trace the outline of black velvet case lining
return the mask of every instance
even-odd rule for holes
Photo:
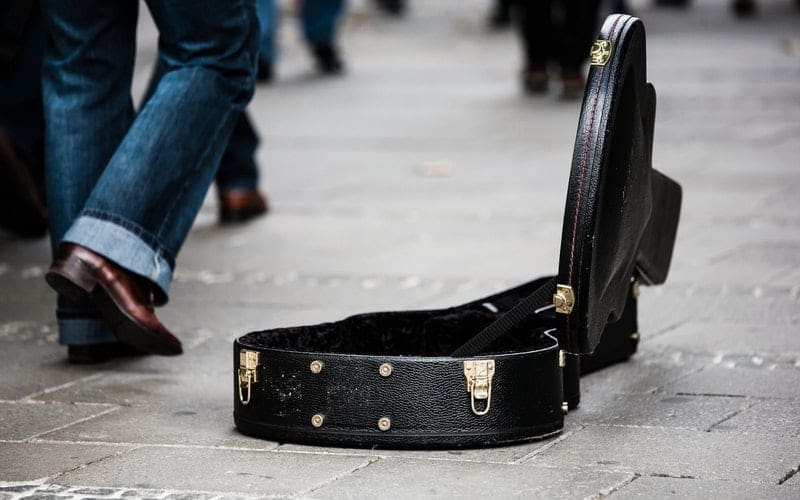
[[[340,321],[308,326],[284,328],[249,333],[238,339],[241,344],[258,349],[268,348],[302,352],[319,352],[345,354],[405,356],[446,356],[528,295],[547,282],[549,276],[526,283],[515,288],[456,307],[434,310],[382,312],[355,315]],[[543,332],[554,327],[553,312],[549,310],[545,313],[529,318],[487,349],[485,353],[502,353],[534,350],[554,346],[555,340]]]

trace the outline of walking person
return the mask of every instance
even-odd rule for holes
[[[325,75],[334,75],[342,73],[344,67],[336,42],[338,31],[338,27],[345,5],[345,0],[300,0],[299,5],[299,16],[304,38],[320,72]],[[276,34],[278,27],[279,15],[276,0],[256,0],[257,11],[261,30],[259,42],[258,77],[259,81],[269,82],[273,79],[277,53]]]
[[[556,69],[561,81],[561,97],[567,99],[576,99],[582,96],[585,85],[583,65],[588,58],[589,52],[597,26],[598,0],[515,0],[520,37],[523,43],[525,62],[522,74],[523,87],[527,93],[542,93],[547,91],[550,78],[550,69]]]
[[[181,342],[155,317],[154,306],[166,304],[177,255],[213,178],[234,124],[253,93],[258,30],[254,5],[246,1],[217,2],[210,0],[146,0],[159,31],[159,51],[166,68],[145,105],[135,114],[131,96],[138,0],[43,0],[42,9],[48,38],[43,67],[43,87],[45,122],[45,170],[50,232],[55,259],[45,278],[59,294],[57,312],[60,342],[69,346],[69,359],[74,362],[100,361],[132,352],[172,355],[182,353]]]

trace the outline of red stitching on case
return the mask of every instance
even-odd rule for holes
[[[593,132],[594,122],[599,99],[599,89],[601,85],[605,69],[604,65],[600,71],[595,88],[595,92],[589,124],[585,141],[581,156],[578,192],[573,223],[568,276],[568,285],[572,286],[572,279],[574,263],[574,254],[576,243],[577,223],[581,205],[583,188],[585,177],[588,151]],[[621,20],[623,16],[619,16],[612,25],[609,35],[609,40],[613,39],[617,23]],[[567,345],[572,346],[569,324],[567,320]]]

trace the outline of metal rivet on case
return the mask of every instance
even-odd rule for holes
[[[311,419],[311,423],[313,427],[318,428],[322,426],[324,422],[324,415],[320,414],[314,414]]]
[[[640,334],[637,332],[634,332],[630,334],[630,339],[635,341],[640,339]]]
[[[569,406],[568,402],[564,401],[566,402],[562,402],[561,409],[563,414],[566,415],[568,414],[569,410]]]
[[[386,431],[390,429],[391,427],[391,420],[387,417],[383,417],[378,420],[378,428],[382,431]]]
[[[310,369],[312,373],[317,374],[321,372],[324,366],[323,362],[319,360],[315,360],[310,363]]]
[[[379,368],[379,372],[382,377],[388,377],[392,374],[393,368],[391,364],[387,363],[382,363]]]

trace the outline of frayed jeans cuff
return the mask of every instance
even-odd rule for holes
[[[173,272],[170,262],[160,252],[155,250],[137,235],[126,228],[113,222],[96,218],[91,216],[84,215],[76,219],[64,237],[62,241],[75,243],[85,247],[109,259],[121,267],[146,278],[153,282],[159,289],[155,295],[157,306],[166,303]]]

